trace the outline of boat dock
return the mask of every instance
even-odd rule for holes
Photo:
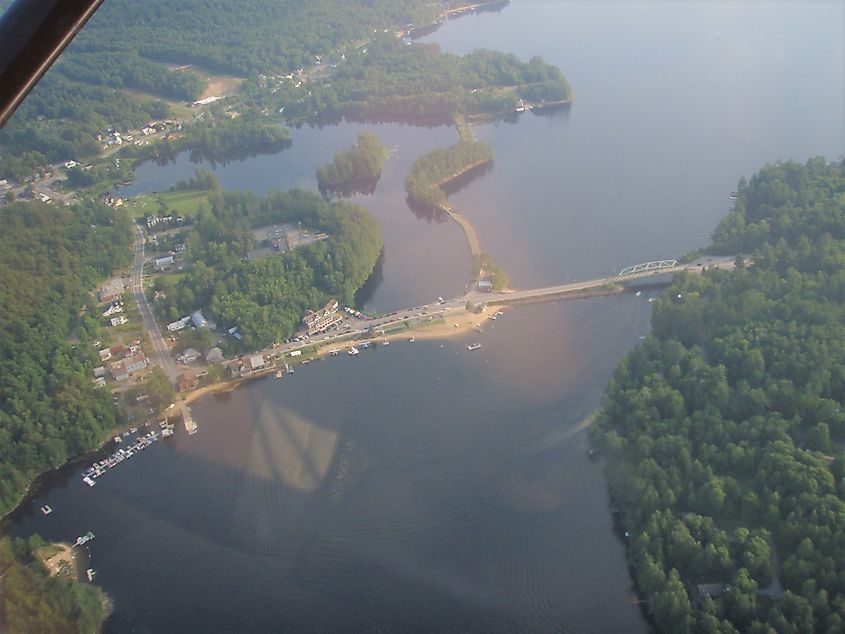
[[[119,449],[108,457],[95,463],[83,472],[82,477],[83,482],[90,487],[95,486],[95,480],[100,477],[109,470],[126,460],[136,455],[158,440],[160,436],[157,432],[153,431],[145,434],[135,439],[133,443],[124,448]]]

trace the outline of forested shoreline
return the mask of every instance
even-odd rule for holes
[[[803,165],[784,162],[766,166],[748,182],[741,181],[735,210],[721,222],[714,235],[712,252],[745,254],[734,273],[712,271],[702,275],[681,275],[655,304],[650,337],[622,361],[609,385],[591,437],[606,458],[610,489],[628,538],[628,556],[648,612],[663,632],[841,632],[845,620],[845,462],[842,449],[845,420],[845,162],[828,163],[819,157]]]

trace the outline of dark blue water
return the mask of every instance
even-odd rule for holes
[[[68,469],[25,506],[10,531],[68,540],[92,530],[98,535],[90,547],[99,582],[117,602],[108,631],[494,631],[647,632],[647,624],[635,606],[622,543],[614,533],[601,466],[588,461],[584,428],[618,359],[647,332],[649,311],[646,295],[514,308],[480,334],[444,341],[407,342],[315,363],[280,381],[269,378],[223,398],[209,397],[193,406],[201,432],[161,443],[108,475],[91,491]],[[636,262],[675,255],[700,245],[727,208],[729,191],[768,160],[840,154],[845,146],[842,5],[803,3],[567,3],[514,1],[505,11],[451,21],[427,39],[456,52],[482,46],[515,52],[524,58],[536,53],[565,70],[578,98],[566,112],[474,127],[497,153],[493,169],[451,198],[475,223],[483,246],[510,274],[515,286],[529,286],[603,274]],[[368,303],[380,309],[418,303],[462,289],[469,260],[458,228],[415,217],[405,204],[401,184],[414,157],[455,141],[453,130],[374,126],[384,143],[399,146],[373,196],[357,198],[380,218],[385,236],[384,278]],[[352,142],[359,126],[346,124],[321,130],[301,129],[288,151],[216,168],[224,186],[257,191],[295,186],[316,190],[314,170]],[[194,171],[188,161],[163,169],[151,165],[140,169],[135,189],[163,189]],[[479,339],[485,347],[467,354],[464,345]],[[56,510],[46,519],[36,509],[45,502]]]

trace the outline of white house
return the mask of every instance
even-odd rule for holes
[[[147,358],[143,353],[139,353],[127,358],[124,362],[127,372],[135,372],[147,368]]]
[[[175,332],[184,329],[191,322],[191,318],[189,315],[167,325],[167,330],[171,332]]]
[[[154,264],[156,270],[160,271],[170,266],[174,263],[174,257],[171,255],[160,257],[161,258],[156,258]]]
[[[122,325],[128,322],[128,319],[123,315],[119,315],[111,318],[110,321],[111,326],[117,326]]]
[[[192,348],[188,348],[180,355],[178,359],[180,363],[187,364],[193,363],[195,361],[201,356],[198,350]]]

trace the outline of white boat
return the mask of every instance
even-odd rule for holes
[[[46,516],[53,512],[52,511],[51,507],[47,505],[45,505],[40,508],[41,512]]]
[[[95,574],[94,568],[90,568],[86,570],[87,577],[89,582],[92,582],[94,578]]]
[[[83,478],[83,480],[89,487],[93,487],[96,483],[95,484],[94,480],[87,476]]]
[[[116,435],[113,439],[115,443],[119,443],[122,442],[122,438],[118,435]]]
[[[388,339],[384,339],[382,343],[383,346],[386,346],[390,344],[390,341]]]
[[[637,297],[641,296],[642,292],[643,291],[637,291],[635,294],[636,298]]]
[[[332,356],[338,356],[338,355],[340,351],[339,349],[333,349],[329,351],[329,354]]]
[[[283,378],[284,375],[283,370],[280,369],[276,371],[275,376],[276,379],[280,379]]]
[[[472,344],[468,344],[466,347],[468,351],[474,351],[480,349],[482,346],[482,344],[477,342]]]
[[[348,350],[348,354],[351,356],[355,356],[359,354],[359,350],[355,347],[353,346]]]
[[[371,343],[368,341],[360,343],[360,348],[363,349],[367,349],[370,347]]]
[[[410,343],[414,343],[415,341],[415,337],[412,336],[409,340]]]

